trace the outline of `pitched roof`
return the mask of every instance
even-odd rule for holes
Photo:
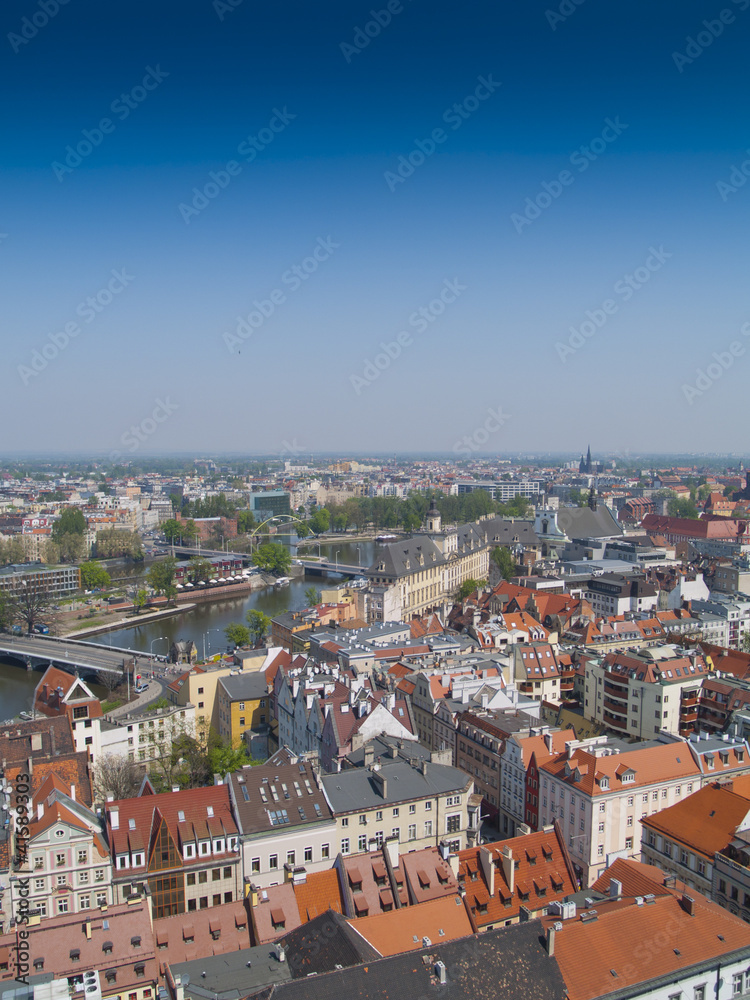
[[[684,742],[659,745],[650,745],[633,750],[601,757],[584,749],[575,749],[570,759],[564,753],[544,763],[540,769],[574,786],[583,794],[591,795],[608,794],[623,787],[636,788],[682,777],[698,777],[700,770],[688,746]],[[634,772],[634,780],[622,781],[630,769]]]
[[[694,965],[721,959],[740,949],[750,958],[750,927],[742,920],[693,891],[693,915],[689,914],[677,896],[672,893],[656,897],[651,904],[639,905],[634,901],[596,904],[596,919],[583,920],[579,917],[563,921],[563,929],[555,937],[555,956],[567,987],[570,1000],[593,1000],[621,990],[633,991],[635,986],[660,977],[680,977]],[[544,918],[542,922],[546,928],[557,918]],[[654,941],[663,941],[661,947],[654,947]]]
[[[283,937],[281,941],[286,952],[286,959],[294,979],[350,967],[377,959],[380,954],[355,931],[338,911],[328,910]]]
[[[404,908],[349,920],[350,925],[382,956],[389,956],[417,950],[425,946],[425,939],[436,944],[462,938],[472,934],[473,928],[460,895],[450,895]]]
[[[591,886],[591,890],[609,896],[611,879],[617,879],[622,885],[622,896],[627,897],[666,894],[670,891],[664,885],[666,875],[657,867],[630,859],[618,858],[611,864]]]
[[[314,873],[308,873],[304,883],[298,883],[294,885],[294,891],[301,920],[309,922],[319,917],[323,914],[332,912],[343,913],[344,905],[338,870],[332,868],[327,870]]]
[[[683,844],[713,860],[714,854],[727,846],[738,828],[750,828],[750,800],[726,787],[713,784],[704,787],[677,803],[641,820],[643,826],[665,835],[676,842]]]

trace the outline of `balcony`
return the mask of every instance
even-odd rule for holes
[[[605,697],[603,703],[605,709],[619,716],[626,718],[627,716],[627,705],[612,701]]]

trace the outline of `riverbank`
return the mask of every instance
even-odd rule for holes
[[[67,638],[79,638],[107,632],[132,626],[140,625],[181,614],[195,609],[195,603],[183,603],[178,606],[157,611],[122,617],[115,613],[106,623],[99,624],[86,628],[64,633],[62,637]]]

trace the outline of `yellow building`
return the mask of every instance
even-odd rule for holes
[[[218,731],[220,736],[234,748],[241,746],[244,733],[249,730],[257,731],[271,723],[270,699],[265,674],[261,672],[250,672],[221,678],[218,683],[216,701],[218,712]]]
[[[219,723],[217,689],[220,680],[228,678],[239,668],[235,666],[213,667],[207,664],[199,667],[194,667],[171,682],[167,688],[167,696],[172,704],[180,706],[195,705],[195,722],[199,732],[202,724],[208,724],[218,731]]]

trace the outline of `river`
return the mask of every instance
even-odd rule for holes
[[[233,622],[244,622],[246,611],[257,608],[272,618],[285,610],[298,610],[306,606],[304,591],[311,586],[318,588],[334,585],[341,577],[306,576],[292,581],[282,588],[269,587],[253,591],[241,597],[198,604],[192,611],[141,625],[92,636],[90,641],[147,652],[166,654],[174,640],[194,640],[200,654],[214,654],[228,648],[222,628]],[[0,723],[30,709],[34,690],[43,673],[42,669],[30,672],[10,659],[0,659]],[[374,541],[313,543],[303,547],[302,554],[320,555],[334,563],[338,558],[343,564],[369,566],[381,546]],[[289,546],[292,554],[296,554],[296,535],[279,535],[273,538]],[[89,685],[98,697],[107,697],[106,688]]]
[[[331,576],[323,577],[307,576],[293,580],[282,588],[269,587],[253,591],[243,596],[197,604],[193,611],[138,626],[114,631],[94,637],[94,641],[146,652],[166,654],[174,640],[192,640],[197,644],[199,655],[205,654],[210,655],[225,650],[227,645],[223,630],[229,623],[243,623],[248,610],[257,609],[272,617],[288,610],[298,610],[308,606],[303,592],[311,586],[319,588],[333,585],[343,578]],[[344,564],[370,566],[379,547],[375,541],[320,543],[320,555],[334,563],[337,559]],[[273,541],[283,541],[290,546],[292,553],[296,555],[296,536],[283,536],[278,534]],[[318,543],[303,546],[302,554],[318,555]]]

